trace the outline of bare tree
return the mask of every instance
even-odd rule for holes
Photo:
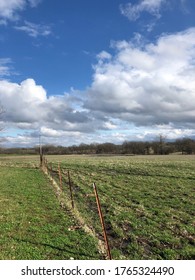
[[[162,154],[160,155],[164,154],[165,141],[166,137],[164,135],[160,134],[159,137],[159,154]]]

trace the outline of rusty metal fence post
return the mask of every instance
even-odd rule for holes
[[[107,234],[105,226],[104,218],[102,213],[101,206],[97,190],[96,184],[94,182],[93,184],[94,191],[95,193],[96,201],[98,209],[99,216],[102,227],[104,239],[106,245],[107,253],[109,260],[111,260],[112,259],[109,245]]]
[[[70,173],[68,169],[68,179],[69,183],[70,195],[71,199],[72,209],[74,209],[74,205],[73,194],[71,181],[70,177]]]
[[[61,191],[62,189],[62,176],[61,171],[60,164],[59,162],[58,167],[59,179],[60,185]]]

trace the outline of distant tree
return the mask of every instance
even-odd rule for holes
[[[175,141],[175,145],[177,152],[182,152],[180,153],[184,154],[184,149],[185,151],[184,146],[183,139],[178,139]]]
[[[124,141],[122,145],[122,153],[126,154],[130,154],[132,152],[131,147],[131,146],[130,142],[126,141]]]
[[[161,134],[159,136],[159,152],[161,155],[165,154],[165,136]]]
[[[98,154],[111,153],[111,154],[115,152],[115,147],[116,145],[112,143],[102,143],[104,144],[99,144],[97,147],[96,153]]]
[[[178,152],[182,152],[182,154],[191,154],[195,153],[195,141],[189,138],[184,138],[186,139],[179,139],[175,141],[175,145],[177,149]]]
[[[159,135],[156,141],[152,142],[152,148],[154,152],[154,154],[160,155],[167,154],[167,143],[165,141],[166,137],[164,135],[160,134]]]
[[[122,153],[125,154],[136,154],[140,155],[143,154],[148,154],[152,153],[151,148],[152,148],[150,143],[149,142],[135,141],[124,141],[122,145]]]

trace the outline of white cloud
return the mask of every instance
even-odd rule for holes
[[[108,121],[107,117],[99,116],[102,114],[97,114],[89,113],[88,110],[84,110],[80,104],[81,102],[78,98],[74,97],[74,92],[71,90],[71,95],[67,94],[59,96],[52,96],[48,97],[45,89],[41,86],[36,84],[33,79],[27,79],[20,84],[14,83],[4,80],[0,81],[0,99],[2,104],[6,111],[4,118],[5,127],[27,130],[43,129],[43,132],[52,137],[59,135],[61,135],[61,131],[72,132],[92,133],[97,129],[101,128],[104,129],[109,129],[104,127],[104,122]]]
[[[109,59],[107,60],[111,59],[111,55],[107,52],[105,51],[103,51],[97,55],[97,58],[100,60],[106,60]]]
[[[117,129],[117,125],[112,122],[113,121],[107,121],[109,122],[105,122],[104,127],[110,129],[108,130]]]
[[[33,79],[27,79],[20,84],[12,83],[6,80],[0,81],[0,90],[1,98],[2,98],[8,102],[12,100],[13,101],[13,105],[22,102],[26,102],[30,104],[32,102],[42,102],[47,99],[46,98],[46,93],[42,86],[38,86]]]
[[[12,62],[10,58],[0,58],[0,77],[9,76],[10,76],[11,68],[10,70],[10,65]]]
[[[41,126],[40,132],[41,136],[47,138],[56,138],[60,139],[58,138],[68,137],[66,136],[71,137],[69,136],[73,137],[77,137],[81,136],[81,133],[77,131],[70,131],[72,132],[63,130],[57,130],[43,126],[42,128]]]
[[[35,7],[42,1],[38,0],[0,0],[0,24],[6,24],[7,22],[7,20],[14,20],[18,19],[18,13],[23,10],[29,5],[32,7]]]
[[[43,0],[28,0],[29,3],[32,8],[37,7],[39,3],[43,2],[41,1]]]
[[[47,36],[51,34],[51,30],[50,26],[41,24],[37,24],[30,22],[26,21],[25,20],[24,25],[20,26],[15,26],[14,28],[17,30],[26,32],[28,35],[35,38],[39,36]]]
[[[134,4],[129,3],[122,5],[120,5],[120,10],[122,14],[123,15],[127,17],[130,21],[135,21],[140,17],[141,13],[146,12],[147,12],[156,17],[157,18],[158,18],[162,15],[160,15],[160,11],[162,7],[163,4],[166,3],[167,0],[142,0],[137,4],[132,5]]]
[[[185,31],[169,35],[165,34],[158,39],[156,43],[145,44],[140,47],[133,40],[130,42],[122,41],[115,44],[116,55],[111,58],[109,62],[102,63],[102,61],[96,65],[93,84],[88,91],[88,97],[85,105],[88,109],[101,112],[112,117],[142,126],[146,126],[158,124],[166,124],[170,122],[180,125],[188,126],[193,125],[195,118],[195,82],[194,78],[195,66],[195,27]]]
[[[35,143],[34,138],[33,140],[30,136],[24,135],[19,135],[16,137],[11,136],[3,137],[2,139],[2,143],[6,143],[6,146],[9,147],[14,147],[14,146],[18,147],[22,147],[35,146],[37,144],[37,140]]]
[[[5,116],[7,121],[17,123],[15,122],[19,122],[32,123],[37,120],[37,115],[39,108],[40,104],[46,100],[46,93],[42,86],[37,86],[32,78],[24,81],[20,84],[12,83],[6,80],[0,81],[0,99],[3,106],[6,110]]]
[[[16,12],[17,12],[24,9],[25,5],[26,5],[26,1],[24,0],[8,0],[10,1],[5,0],[1,0],[0,3],[0,18],[5,20],[10,19],[12,20],[16,18]]]

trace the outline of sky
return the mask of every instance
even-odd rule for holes
[[[110,142],[120,144],[126,141],[152,141],[157,140],[160,134],[171,140],[186,137],[195,137],[195,0],[189,0],[8,0],[0,0],[0,104],[4,111],[0,116],[0,145],[6,147],[33,147],[38,144],[40,134],[43,144],[47,144],[67,146],[94,143]]]

